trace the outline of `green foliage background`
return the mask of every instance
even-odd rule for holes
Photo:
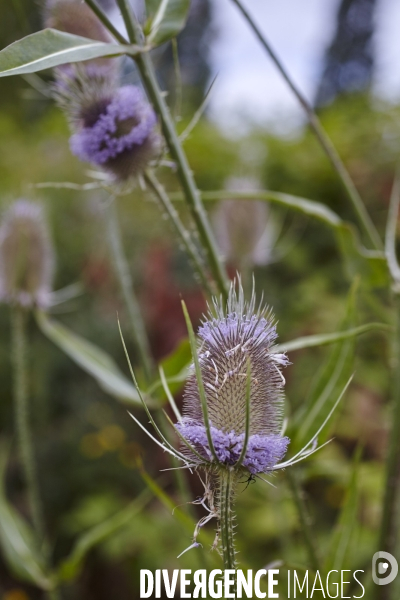
[[[79,535],[113,516],[146,491],[139,456],[146,471],[177,504],[182,503],[173,474],[159,471],[169,465],[166,456],[147,439],[128,416],[125,407],[106,395],[91,378],[43,337],[33,320],[30,324],[31,396],[35,441],[48,528],[53,541],[56,561],[63,561]],[[61,307],[55,318],[108,352],[127,373],[115,315],[119,314],[134,364],[135,356],[125,313],[110,262],[105,234],[104,213],[99,193],[35,188],[41,182],[87,182],[85,168],[69,152],[66,120],[50,100],[31,87],[32,81],[9,79],[1,82],[0,149],[1,208],[20,196],[37,199],[45,204],[57,256],[56,290],[79,281],[83,293]],[[329,430],[334,441],[295,471],[303,485],[307,507],[321,551],[329,556],[329,545],[351,482],[353,456],[358,446],[362,446],[357,485],[356,524],[347,549],[343,568],[369,570],[382,503],[383,461],[387,444],[389,383],[388,336],[377,331],[361,337],[349,349],[346,368],[355,372],[354,383]],[[306,127],[292,138],[282,139],[260,130],[237,140],[227,139],[204,117],[187,142],[188,157],[201,190],[222,189],[230,176],[255,176],[267,188],[321,201],[350,222],[354,218],[335,175]],[[350,277],[331,231],[318,223],[275,206],[272,213],[296,233],[295,245],[280,262],[254,269],[257,290],[272,305],[279,320],[280,343],[306,335],[340,330],[346,314],[346,303],[354,276]],[[204,309],[203,297],[165,219],[147,193],[137,188],[119,201],[125,248],[145,315],[155,358],[164,359],[186,336],[179,295],[186,300],[195,323]],[[220,567],[219,557],[209,553],[207,538],[203,550],[194,550],[177,561],[176,556],[190,544],[190,527],[150,494],[126,525],[92,549],[79,568],[79,576],[65,585],[64,597],[73,600],[137,599],[139,569]],[[339,100],[321,115],[379,229],[383,229],[400,142],[399,108],[380,105],[362,96]],[[284,473],[273,478],[274,488],[259,481],[237,495],[239,559],[257,570],[274,560],[283,560],[286,566],[308,564],[297,515]],[[293,363],[286,371],[287,415],[293,426],[335,346],[294,352],[288,356]],[[9,347],[9,313],[6,305],[0,307],[0,383],[2,391],[0,422],[2,437],[13,440],[13,420]],[[372,321],[390,322],[387,291],[358,286],[351,320],[354,325]],[[5,563],[0,563],[0,599],[9,600],[43,597],[39,591],[13,577]],[[14,444],[7,476],[7,495],[20,512],[27,516],[27,506]],[[195,476],[187,477],[193,499],[202,492]],[[187,363],[188,353],[186,345],[175,365],[176,372]],[[166,168],[162,179],[171,191],[176,184]],[[202,514],[197,507],[183,506],[182,514]],[[181,129],[196,107],[186,105]],[[145,423],[141,410],[134,413]],[[187,221],[184,207],[179,208]]]

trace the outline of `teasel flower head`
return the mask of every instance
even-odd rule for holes
[[[101,22],[93,12],[90,7],[80,0],[47,0],[44,11],[44,26],[75,35],[107,43],[113,40]],[[105,59],[99,59],[104,62]]]
[[[275,320],[270,309],[261,305],[256,309],[254,293],[246,303],[240,284],[238,294],[232,284],[226,308],[221,302],[215,301],[199,329],[198,362],[202,381],[199,385],[194,368],[185,387],[183,417],[176,427],[181,436],[196,450],[196,455],[183,443],[182,449],[191,464],[201,464],[201,458],[217,466],[247,470],[250,474],[269,473],[286,453],[289,439],[281,435],[282,423],[284,378],[281,371],[288,363],[287,355],[274,352],[274,343],[277,337]],[[205,424],[205,415],[209,422]],[[203,403],[201,398],[203,389]]]
[[[38,306],[44,308],[49,305],[54,264],[53,250],[44,218],[42,207],[35,203],[22,199],[15,202],[7,211],[0,226],[0,300],[12,304],[17,304],[23,307],[29,307]]]
[[[141,89],[131,84],[115,89],[110,97],[105,96],[102,109],[99,100],[92,106],[87,109],[81,126],[71,137],[70,144],[72,152],[82,160],[93,163],[111,174],[116,180],[123,181],[142,172],[148,165],[150,161],[159,155],[161,148],[161,139],[157,129],[157,120],[155,112],[144,96]]]
[[[161,381],[172,409],[178,421],[174,426],[181,443],[180,449],[176,449],[164,435],[150,413],[141,393],[131,366],[125,344],[121,336],[133,379],[145,411],[159,439],[150,434],[135,416],[130,414],[134,421],[168,454],[183,462],[180,468],[196,471],[204,487],[204,496],[192,502],[203,506],[208,513],[196,524],[191,545],[183,553],[199,546],[197,538],[203,526],[215,517],[218,525],[212,549],[219,547],[226,569],[235,568],[234,523],[234,498],[237,485],[243,475],[248,477],[247,482],[259,479],[270,483],[261,476],[285,469],[309,457],[325,445],[318,446],[318,436],[330,418],[344,394],[351,380],[346,385],[327,418],[303,448],[287,460],[283,460],[290,440],[283,435],[282,419],[284,378],[281,369],[288,365],[288,358],[274,344],[277,337],[275,320],[270,309],[261,303],[257,307],[254,292],[247,303],[245,299],[240,280],[232,284],[226,306],[215,298],[200,327],[197,344],[186,306],[182,303],[188,330],[193,359],[193,363],[185,389],[183,415],[178,410],[161,368]],[[173,421],[165,414],[171,425]]]
[[[116,75],[104,66],[93,65],[89,68],[73,67],[68,71],[58,73],[54,94],[57,102],[66,112],[73,134],[70,139],[71,151],[80,159],[102,168],[116,181],[122,182],[141,173],[151,161],[157,158],[161,151],[161,137],[158,131],[156,114],[139,87],[132,85],[118,87]]]

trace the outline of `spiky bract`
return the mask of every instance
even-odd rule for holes
[[[239,459],[245,439],[246,423],[246,403],[248,380],[250,375],[250,388],[249,435],[246,452],[241,465],[252,473],[267,472],[284,456],[289,440],[280,435],[282,417],[284,380],[280,368],[288,363],[285,354],[275,354],[272,347],[277,336],[273,314],[267,307],[260,307],[256,310],[254,293],[249,303],[244,302],[241,286],[238,295],[232,286],[226,308],[220,303],[215,303],[199,329],[200,344],[198,349],[202,378],[205,390],[211,436],[218,461],[223,464],[233,466]],[[184,394],[184,417],[177,427],[182,436],[207,460],[212,460],[212,454],[208,444],[200,397],[198,382],[193,372],[189,377]],[[199,463],[199,457],[186,448],[192,462]]]
[[[40,205],[24,200],[19,200],[12,205],[5,215],[0,228],[0,301],[18,304],[24,307],[38,306],[45,307],[49,305],[54,263],[53,250],[44,219],[43,211]]]

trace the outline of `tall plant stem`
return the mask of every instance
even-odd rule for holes
[[[28,498],[34,527],[40,544],[45,542],[45,531],[43,513],[40,498],[36,466],[35,462],[31,429],[30,418],[28,388],[27,348],[26,333],[26,327],[27,313],[23,308],[16,306],[12,308],[11,326],[12,330],[12,360],[14,383],[14,395],[15,417],[20,456],[27,488]]]
[[[151,171],[145,172],[145,180],[154,194],[158,199],[165,210],[184,246],[187,253],[191,260],[199,278],[204,288],[209,295],[213,295],[214,291],[211,287],[200,255],[188,231],[185,227],[180,218],[178,213],[165,190]]]
[[[390,421],[391,425],[386,471],[386,484],[380,533],[379,550],[383,550],[394,554],[398,540],[399,528],[399,523],[397,523],[397,512],[400,495],[400,381],[400,297],[397,293],[395,297],[396,319],[396,328],[393,352],[394,358],[392,367],[393,377],[393,398],[392,413]],[[386,589],[392,586],[385,586]],[[383,591],[388,593],[388,589]]]
[[[143,83],[160,119],[162,130],[172,158],[176,163],[178,176],[199,235],[202,244],[206,252],[211,272],[224,299],[228,298],[228,282],[226,272],[219,255],[212,231],[185,153],[175,128],[174,122],[167,104],[158,84],[151,58],[147,52],[142,53],[135,60],[142,78]],[[140,46],[144,45],[144,34],[128,0],[117,0],[118,5],[125,23],[130,42]],[[102,22],[120,43],[126,43],[125,38],[119,34],[106,15],[94,0],[85,0]]]
[[[224,566],[224,569],[236,569],[235,551],[234,544],[234,520],[235,518],[233,506],[236,481],[236,475],[231,469],[221,469],[218,475],[219,481],[219,521],[221,541],[221,547]],[[235,598],[236,596],[236,587],[235,589]]]
[[[238,8],[262,45],[278,69],[284,79],[298,100],[307,115],[310,125],[316,137],[334,169],[338,175],[348,196],[352,203],[361,226],[374,248],[378,249],[382,249],[382,241],[371,218],[368,213],[357,189],[335,147],[323,127],[311,105],[295,84],[278,57],[254,20],[248,11],[243,5],[241,0],[231,0]]]
[[[311,566],[316,572],[321,568],[317,550],[310,527],[310,521],[303,495],[301,488],[295,474],[292,469],[286,469],[286,475],[298,513],[301,527]]]
[[[146,331],[140,307],[134,291],[133,283],[129,265],[126,258],[123,247],[116,202],[116,198],[112,198],[107,204],[106,221],[107,233],[113,262],[123,298],[125,303],[129,318],[133,337],[147,381],[150,380],[153,370],[153,363]]]

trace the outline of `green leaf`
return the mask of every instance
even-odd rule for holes
[[[141,402],[136,389],[126,377],[122,373],[112,358],[105,352],[86,340],[71,331],[61,324],[49,318],[44,312],[38,311],[36,314],[36,320],[42,332],[78,365],[95,379],[104,391],[122,402],[130,405],[141,406]]]
[[[156,13],[160,3],[160,0],[145,0],[145,4],[146,12],[147,17],[152,20],[154,17],[155,13]]]
[[[293,450],[301,448],[308,439],[313,431],[317,430],[324,421],[329,413],[338,395],[353,372],[353,368],[355,348],[355,336],[343,338],[336,343],[315,379],[311,390],[306,400],[294,416],[291,435]],[[344,329],[354,324],[355,312],[355,286],[352,287],[349,298],[345,316],[342,323]],[[329,435],[326,429],[318,441],[322,442]]]
[[[175,350],[163,360],[160,365],[164,372],[164,374],[172,394],[176,393],[181,389],[183,382],[187,379],[189,367],[191,363],[191,354],[190,343],[187,337],[178,344]],[[159,380],[154,384],[154,388],[161,386],[161,381]]]
[[[124,527],[128,525],[133,518],[144,508],[152,496],[149,491],[145,490],[141,495],[121,511],[92,528],[81,535],[76,542],[69,557],[60,564],[59,569],[59,574],[61,579],[66,580],[71,580],[76,578],[80,571],[87,555],[92,549],[100,544]]]
[[[126,54],[135,55],[139,52],[136,46],[127,46],[116,44],[109,44],[51,29],[45,29],[39,32],[32,34],[13,43],[0,52],[0,77],[31,73],[68,63],[84,61],[96,58]]]
[[[28,524],[7,501],[5,493],[4,483],[8,452],[7,452],[3,445],[0,449],[0,544],[4,558],[10,569],[18,579],[31,583],[44,590],[49,590],[54,587],[54,583],[45,570],[44,561],[39,552],[38,548],[38,544],[33,531]]]
[[[236,192],[218,191],[213,191],[201,192],[202,199],[205,201],[223,200],[228,198],[246,200],[261,200],[285,206],[303,214],[317,219],[334,228],[340,227],[343,222],[339,216],[328,207],[319,202],[296,196],[284,193],[267,190],[263,191]],[[171,199],[180,200],[180,195],[171,195]]]
[[[351,538],[357,523],[358,495],[358,478],[359,466],[361,455],[361,447],[359,446],[355,453],[350,481],[344,503],[329,545],[329,552],[325,562],[326,573],[333,568],[339,571],[345,568],[347,555]]]
[[[320,221],[334,229],[339,248],[343,256],[348,276],[351,281],[359,274],[362,278],[363,283],[372,288],[386,288],[390,280],[386,257],[384,253],[379,251],[371,251],[364,248],[360,242],[358,232],[352,225],[344,221],[333,211],[322,203],[293,195],[267,190],[262,191],[243,191],[239,192],[215,191],[201,192],[202,200],[208,201],[222,200],[228,198],[245,200],[260,200],[282,205]],[[178,201],[183,198],[182,194],[171,194],[171,199]]]
[[[355,337],[374,330],[391,331],[392,329],[389,325],[382,323],[377,323],[368,323],[358,327],[351,328],[347,330],[326,334],[319,334],[301,337],[282,344],[276,345],[274,348],[274,353],[286,352],[290,352],[302,349],[327,345]]]
[[[161,0],[157,10],[150,24],[150,31],[147,40],[154,45],[159,45],[177,36],[184,26],[186,22],[190,6],[190,0]]]
[[[343,257],[345,266],[349,280],[353,280],[357,276],[361,276],[361,282],[366,286],[372,288],[387,288],[390,282],[390,276],[387,261],[384,253],[379,251],[373,251],[365,249],[360,243],[356,232],[350,224],[343,223],[336,229],[336,235],[339,247]]]

